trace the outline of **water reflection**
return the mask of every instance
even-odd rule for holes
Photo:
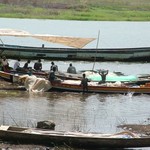
[[[52,92],[34,93],[30,93],[26,91],[1,91],[0,98],[0,124],[14,125],[35,127],[37,122],[43,120],[53,120],[56,124],[56,130],[71,131],[93,132],[106,133],[113,133],[118,132],[122,129],[117,128],[118,125],[123,124],[130,123],[128,124],[136,123],[136,124],[140,123],[144,123],[148,120],[150,112],[149,105],[150,107],[149,100],[149,95],[142,95],[134,96],[119,94],[109,94],[111,95],[103,94],[87,94],[68,92]]]
[[[90,95],[87,93],[85,93],[81,95],[80,100],[82,102],[86,102],[86,98],[87,100]]]
[[[107,133],[119,131],[116,126],[120,124],[127,123],[136,123],[143,122],[149,118],[149,112],[150,114],[149,105],[149,95],[145,95],[133,96],[131,97],[127,95],[115,94],[110,95],[102,94],[89,94],[62,92],[33,93],[29,93],[24,91],[14,91],[8,92],[4,91],[3,94],[0,94],[0,111],[1,117],[0,122],[2,123],[4,122],[8,124],[12,124],[29,125],[29,121],[33,127],[37,121],[46,120],[53,120],[56,124],[56,130],[77,131],[105,132]]]

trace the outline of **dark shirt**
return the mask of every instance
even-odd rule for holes
[[[51,70],[59,71],[58,70],[58,66],[56,65],[52,65],[50,69]]]
[[[54,81],[55,79],[55,75],[54,71],[50,71],[49,76],[49,81]]]
[[[88,79],[86,78],[82,78],[81,83],[81,85],[85,86],[84,87],[88,86]]]
[[[88,91],[88,79],[86,78],[82,78],[81,83],[81,84],[83,87],[83,91]]]
[[[28,69],[28,64],[27,61],[24,65],[23,69],[24,67],[24,69]]]
[[[73,66],[69,66],[67,70],[67,74],[68,73],[76,74],[76,68]]]
[[[38,71],[41,71],[42,67],[42,63],[38,62],[37,61],[34,65],[34,69]]]

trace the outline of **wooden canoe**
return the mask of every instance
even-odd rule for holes
[[[119,72],[110,72],[106,77],[106,82],[109,83],[113,83],[117,82],[126,83],[135,84],[139,85],[144,84],[150,82],[150,76],[149,74],[145,75],[136,75],[138,76],[132,75],[124,75],[123,73]],[[89,81],[97,82],[101,81],[101,77],[98,73],[98,71],[87,70],[83,70],[85,71],[79,72],[76,74],[74,74],[62,72],[58,71],[60,72],[55,73],[56,77],[62,80],[81,80],[83,75],[83,73],[85,73],[87,78],[88,78]],[[91,73],[94,72],[93,74]]]
[[[85,48],[82,49],[78,48],[60,48],[40,47],[33,47],[25,46],[13,45],[1,44],[0,47],[0,53],[1,55],[5,55],[6,57],[15,59],[19,58],[26,59],[38,59],[59,60],[83,60],[92,61],[96,59],[98,61],[144,61],[150,61],[150,47],[146,47],[128,48],[104,48],[106,49],[99,48],[101,49]]]
[[[133,75],[124,75],[123,73],[119,72],[109,72],[106,78],[106,82],[118,82],[116,81],[123,82],[127,82],[134,83],[140,85],[138,84],[143,84],[147,82],[150,82],[150,75],[141,75],[137,76]],[[90,81],[98,82],[101,81],[101,77],[98,73],[98,71],[88,70],[82,70],[84,71],[80,71],[76,74],[73,74],[59,71],[55,73],[55,76],[60,79],[63,80],[81,80],[83,72],[84,73],[85,73],[87,77]],[[9,72],[0,71],[0,77],[8,81],[12,82],[16,82],[16,77],[20,75],[31,74],[36,76],[37,77],[44,78],[48,79],[49,73],[48,71],[36,71],[33,69],[32,68],[32,72],[33,73],[22,70],[19,71],[9,70]]]
[[[45,129],[17,127],[7,126],[1,126],[0,129],[0,139],[10,141],[16,142],[21,144],[22,143],[40,144],[44,144],[52,146],[65,145],[72,147],[89,148],[119,148],[140,147],[150,147],[150,137],[140,137],[135,134],[131,132],[125,132],[114,134],[108,134],[88,133],[75,132],[55,131]]]
[[[97,82],[89,82],[88,85],[88,91],[86,91],[84,92],[91,93],[120,93],[125,94],[129,93],[138,94],[150,94],[150,84],[148,83],[144,84],[146,85],[141,85],[119,84],[119,85],[115,83],[114,84],[112,83],[100,84]],[[65,80],[60,82],[58,81],[52,83],[52,88],[53,90],[62,91],[80,92],[83,92],[83,87],[80,85],[81,81],[71,80]]]
[[[16,74],[8,72],[0,71],[0,78],[1,78],[9,82],[13,82],[12,83],[18,82],[18,78],[19,78],[18,74]]]
[[[24,75],[30,74],[27,72],[22,72],[10,71],[8,72],[0,71],[0,78],[1,78],[9,82],[15,83],[18,82],[19,76]],[[48,78],[48,73],[46,72],[40,71],[42,72],[32,72],[32,74],[38,77],[47,78]]]
[[[92,81],[88,83],[88,91],[86,91],[84,92],[91,93],[123,93],[121,94],[132,92],[130,93],[137,94],[150,94],[150,81],[148,80],[141,80],[134,82],[130,82],[122,83],[119,85],[115,83],[112,83],[100,84],[97,82],[92,82]],[[50,91],[56,90],[54,91],[66,91],[79,92],[83,92],[83,87],[79,84],[81,83],[80,78],[75,78],[75,79],[70,77],[71,79],[70,81],[68,77],[67,80],[62,80],[62,79],[55,82],[52,82],[52,89],[51,87]],[[14,83],[21,83],[21,81],[19,80],[22,75],[25,75],[23,74],[17,74],[1,71],[0,72],[0,77],[6,80],[7,81]],[[41,73],[43,74],[38,73],[37,77],[44,77],[45,79],[45,75],[48,75],[44,73]],[[135,83],[137,82],[138,84]]]

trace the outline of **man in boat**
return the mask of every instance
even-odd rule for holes
[[[101,79],[102,79],[99,83],[99,84],[107,82],[106,81],[106,77],[108,73],[108,70],[100,70],[99,73],[101,75]]]
[[[5,72],[9,71],[9,65],[8,61],[4,55],[1,60],[2,66],[2,71],[7,71]]]
[[[68,66],[67,73],[69,73],[76,74],[76,69],[73,65],[72,67],[72,63],[70,63],[69,68]]]
[[[49,75],[48,79],[51,83],[52,82],[56,79],[55,73],[56,69],[54,66],[52,71],[51,69]]]
[[[20,67],[20,59],[19,57],[15,63],[14,62],[14,66],[13,70],[16,71],[21,69],[19,69]]]
[[[32,67],[29,67],[29,65],[31,61],[30,60],[26,60],[28,61],[24,64],[23,69],[24,71],[28,72],[29,75],[32,75]]]
[[[42,66],[41,59],[39,59],[36,63],[35,61],[34,68],[36,71],[41,71],[42,70]]]
[[[55,71],[58,71],[58,66],[54,64],[56,63],[52,62],[51,63],[50,71],[53,71],[53,68],[55,68]]]
[[[81,80],[81,85],[83,88],[83,92],[88,91],[88,79],[87,79],[85,74],[83,74],[83,76]]]
[[[29,68],[29,66],[27,65],[29,65],[31,61],[30,60],[26,60],[28,61],[24,64],[23,68],[26,70],[30,69]]]

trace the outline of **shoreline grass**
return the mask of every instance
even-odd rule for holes
[[[72,3],[68,0],[66,0],[66,2],[62,0],[62,2],[60,3],[55,3],[55,6],[51,1],[51,6],[49,2],[46,8],[39,3],[36,7],[32,5],[28,5],[4,4],[0,3],[0,17],[3,18],[14,18],[45,19],[67,20],[82,20],[89,21],[87,20],[96,21],[150,21],[150,5],[147,0],[143,0],[143,2],[139,0],[136,4],[135,2],[138,0],[132,0],[132,4],[129,0],[124,1],[122,0],[100,0],[100,2],[96,2],[96,0],[94,0],[91,2],[88,0],[84,0],[86,1],[85,3],[77,1],[77,3]],[[69,1],[68,3],[67,5],[67,1]]]

